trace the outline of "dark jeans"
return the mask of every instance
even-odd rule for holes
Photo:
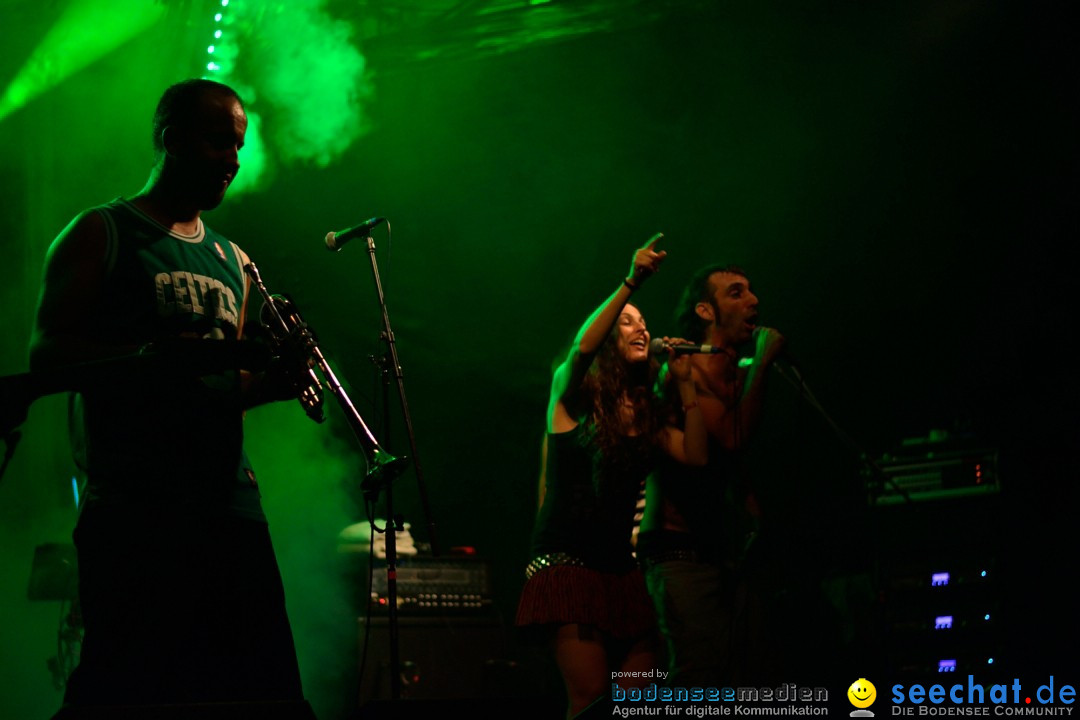
[[[669,560],[661,562],[645,562],[646,584],[657,611],[659,625],[667,646],[669,671],[668,685],[674,687],[729,687],[743,683],[760,683],[765,647],[762,641],[761,604],[752,584],[722,565],[688,560]]]
[[[266,524],[229,516],[167,515],[160,510],[139,513],[108,508],[87,510],[73,533],[78,554],[80,603],[86,632],[79,664],[68,681],[65,705],[123,705],[302,700],[302,693],[292,634],[285,611],[283,589]]]

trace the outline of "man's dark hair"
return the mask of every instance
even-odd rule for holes
[[[235,99],[243,108],[243,103],[236,91],[226,85],[215,81],[203,79],[189,79],[177,83],[166,89],[158,103],[153,120],[153,147],[157,154],[164,152],[163,131],[166,127],[183,128],[191,128],[201,108],[201,100],[210,94]]]
[[[691,342],[701,342],[704,338],[705,329],[708,323],[696,314],[696,304],[703,302],[713,304],[715,289],[709,278],[714,274],[720,272],[746,277],[746,271],[735,265],[713,264],[702,268],[697,271],[684,289],[676,310],[675,317],[676,325],[682,337]]]

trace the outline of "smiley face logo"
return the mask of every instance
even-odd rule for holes
[[[864,678],[860,678],[849,687],[847,694],[849,700],[853,706],[860,709],[864,709],[873,704],[876,698],[876,689],[874,685]]]

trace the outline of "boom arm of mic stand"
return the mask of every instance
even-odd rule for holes
[[[884,485],[889,485],[908,503],[912,502],[909,493],[888,476],[858,443],[836,423],[816,398],[804,380],[800,371],[793,365],[780,361],[772,364],[779,374],[796,388],[804,399],[819,413],[837,436],[851,449],[856,453],[873,475]]]

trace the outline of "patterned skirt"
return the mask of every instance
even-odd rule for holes
[[[564,624],[579,624],[592,627],[607,636],[619,639],[641,638],[656,628],[655,614],[641,571],[636,568],[624,574],[602,572],[583,566],[579,561],[564,557],[554,563],[545,561],[548,557],[535,559],[529,566],[528,577],[519,602],[515,623],[518,627],[553,630]]]

